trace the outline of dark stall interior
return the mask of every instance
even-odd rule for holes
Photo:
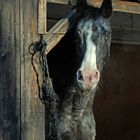
[[[96,139],[99,140],[139,140],[140,138],[139,132],[140,128],[140,120],[139,122],[140,114],[140,79],[140,54],[139,56],[140,50],[140,46],[138,45],[130,45],[124,44],[126,45],[118,44],[112,44],[111,47],[111,55],[109,61],[104,70],[102,81],[102,86],[99,88],[101,89],[100,93],[97,93],[95,98],[93,110],[94,110],[96,120],[97,128],[97,135]]]

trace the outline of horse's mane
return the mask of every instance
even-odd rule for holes
[[[84,20],[94,19],[99,17],[101,14],[101,13],[100,9],[95,7],[89,6],[84,10],[82,17]]]

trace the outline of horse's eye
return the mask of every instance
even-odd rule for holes
[[[80,29],[78,29],[75,34],[76,34],[76,39],[78,40],[82,39],[83,33],[84,32]]]
[[[75,34],[76,38],[79,38],[79,34],[76,30]]]

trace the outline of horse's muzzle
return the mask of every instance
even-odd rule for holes
[[[76,74],[77,78],[77,82],[79,83],[80,87],[82,87],[82,88],[87,90],[91,90],[95,89],[95,88],[97,85],[99,81],[100,77],[100,72],[96,69],[95,68],[92,72],[87,70],[80,70],[80,68],[77,72],[77,76]]]

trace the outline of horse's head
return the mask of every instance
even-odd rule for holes
[[[100,78],[100,73],[102,69],[109,52],[111,40],[111,30],[109,20],[110,15],[111,17],[112,11],[112,4],[111,0],[104,0],[102,4],[101,8],[97,8],[91,7],[85,4],[84,5],[83,12],[84,10],[83,15],[77,26],[76,30],[77,42],[76,40],[77,47],[76,45],[77,51],[78,68],[76,78],[77,76],[77,81],[81,88],[85,90],[94,90],[98,83]]]

